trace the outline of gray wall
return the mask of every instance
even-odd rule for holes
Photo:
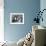
[[[36,12],[38,12],[40,8],[40,0],[4,0],[4,31],[5,33],[4,34],[5,38],[4,36],[5,40],[10,41],[17,41],[21,38],[25,36],[30,30],[31,32],[32,24],[32,19],[33,21],[34,17],[38,16],[36,14]],[[10,13],[12,12],[15,13],[13,12],[18,13],[19,12],[20,13],[24,13],[24,24],[19,24],[21,25],[14,24],[16,25],[9,24],[10,22]]]

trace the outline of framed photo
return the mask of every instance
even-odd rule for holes
[[[24,13],[10,13],[10,24],[24,24]]]

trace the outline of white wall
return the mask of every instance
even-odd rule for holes
[[[0,42],[3,42],[4,40],[4,7],[3,9],[4,4],[3,0],[0,0]]]
[[[40,0],[40,8],[41,10],[46,9],[46,0]],[[43,22],[40,22],[40,24],[46,27],[46,12],[45,10],[42,16],[44,20]],[[46,43],[46,42],[45,41],[45,43]]]
[[[40,10],[43,11],[41,10],[46,9],[46,0],[40,0]],[[44,11],[43,14],[43,16],[42,16],[44,20],[42,23],[42,20],[40,24],[44,26],[46,26],[46,11]]]

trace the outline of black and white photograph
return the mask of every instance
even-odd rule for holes
[[[10,13],[10,24],[24,24],[24,13]]]

